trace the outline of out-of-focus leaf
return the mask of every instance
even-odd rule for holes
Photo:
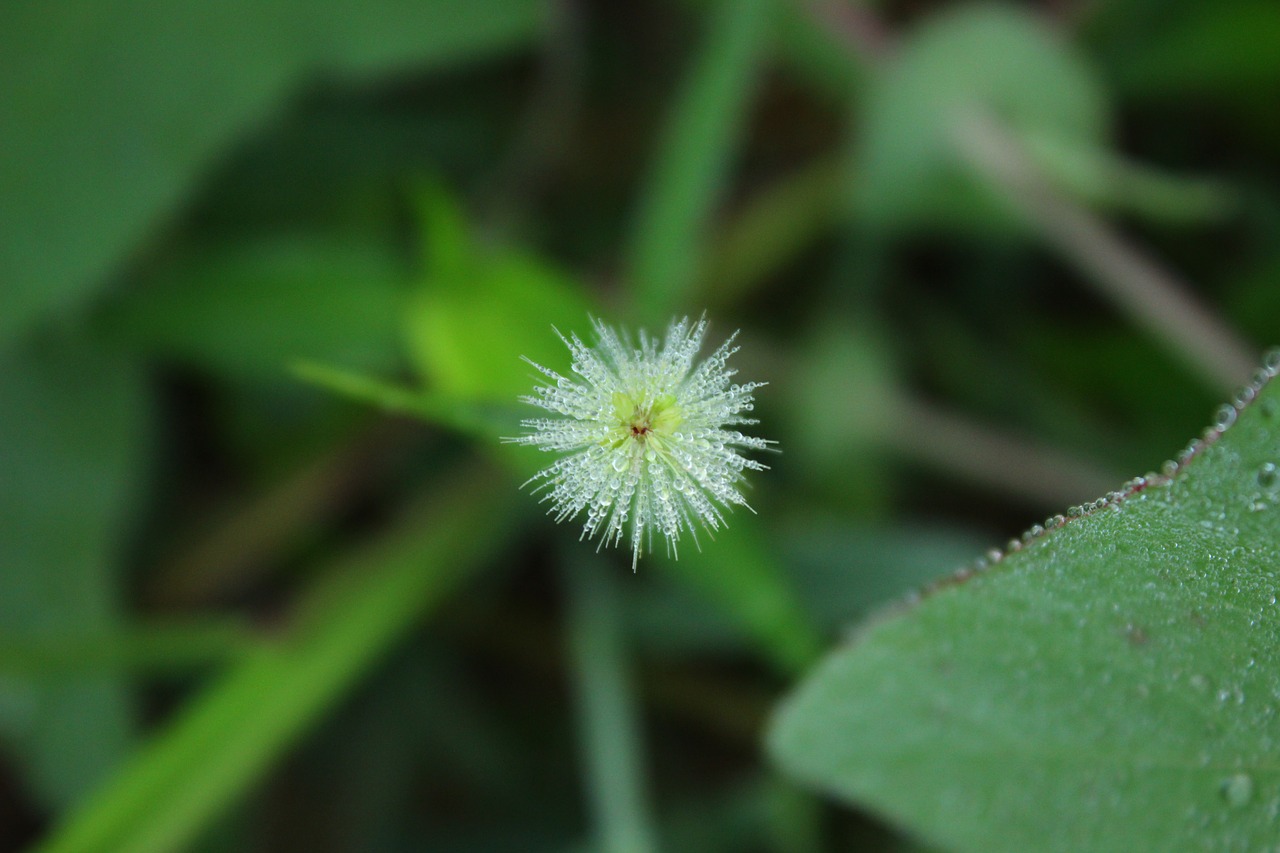
[[[192,261],[125,298],[108,313],[105,322],[110,333],[121,337],[131,346],[177,358],[225,375],[258,379],[283,377],[289,363],[300,359],[329,360],[362,368],[388,370],[395,364],[398,347],[398,321],[407,277],[385,250],[372,246],[346,245],[330,240],[275,241],[241,247]]]
[[[1210,180],[1174,176],[1148,166],[1126,160],[1105,149],[1080,146],[1055,137],[1030,132],[1022,138],[1028,152],[1047,177],[1062,190],[1090,203],[1136,213],[1155,220],[1182,222],[1221,217],[1231,209],[1233,196],[1224,184]]]
[[[150,853],[179,849],[252,786],[271,763],[353,687],[370,666],[500,546],[514,529],[504,514],[510,499],[499,497],[480,471],[468,470],[442,483],[426,505],[407,512],[401,523],[358,554],[343,559],[322,574],[305,596],[293,625],[281,642],[253,652],[195,700],[115,777],[36,849],[45,853],[115,850]]]
[[[930,224],[971,227],[1010,227],[1015,221],[1009,212],[965,170],[957,157],[953,135],[956,122],[971,110],[994,114],[1019,134],[1036,133],[1088,148],[1103,147],[1108,118],[1107,98],[1084,59],[1043,27],[1032,14],[1008,5],[964,5],[929,20],[905,40],[884,74],[870,85],[863,114],[853,188],[857,213],[865,222],[890,227]]]
[[[103,3],[63,5],[55,13],[36,5],[10,2],[0,7],[0,133],[0,194],[6,201],[0,208],[0,280],[6,283],[0,319],[0,340],[6,339],[42,315],[67,306],[91,290],[177,202],[221,150],[308,75],[320,72],[362,76],[394,68],[426,68],[474,59],[527,43],[542,23],[542,0],[378,0],[369,4],[343,0],[205,3],[114,0]]]
[[[643,191],[628,260],[628,277],[640,321],[654,324],[666,322],[672,313],[699,307],[687,305],[688,292],[697,278],[706,228],[732,162],[755,83],[760,58],[767,41],[772,0],[720,0],[708,22],[704,44],[676,100],[657,153],[651,176]]]
[[[145,429],[151,411],[141,372],[133,362],[89,347],[45,341],[42,346],[12,350],[0,358],[0,553],[0,623],[7,638],[36,644],[74,642],[117,630],[120,623],[116,561],[135,496],[145,476]],[[101,779],[124,756],[132,731],[132,711],[126,688],[116,673],[81,674],[54,684],[40,684],[13,676],[0,679],[0,705],[16,712],[0,715],[0,735],[23,766],[29,782],[45,805],[65,809]]]
[[[562,372],[569,354],[553,330],[553,325],[566,334],[587,328],[592,305],[579,285],[567,276],[536,259],[507,248],[489,250],[474,242],[458,205],[441,190],[431,187],[423,195],[426,272],[409,305],[405,320],[409,349],[428,389],[464,398],[510,402],[533,389],[535,370],[521,360],[522,356]]]
[[[1229,406],[1208,436],[1171,477],[1157,478],[1074,517],[965,582],[944,585],[911,609],[880,621],[825,661],[785,704],[772,732],[772,753],[798,778],[883,813],[919,835],[957,851],[1255,850],[1273,845],[1280,784],[1280,716],[1276,712],[1280,650],[1280,574],[1280,382],[1271,382],[1237,418]],[[1280,367],[1278,353],[1268,361],[1271,373]]]
[[[441,393],[415,391],[360,374],[308,363],[295,365],[295,373],[301,378],[349,397],[371,403],[388,411],[415,416],[424,420],[471,434],[486,440],[494,440],[519,432],[519,422],[514,405],[478,402]]]

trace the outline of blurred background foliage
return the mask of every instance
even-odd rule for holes
[[[1248,374],[1280,315],[1280,7],[1265,0],[1064,0],[988,5],[912,0],[673,0],[641,4],[554,0],[326,0],[217,3],[104,1],[0,6],[0,842],[0,847],[51,851],[438,850],[775,851],[916,849],[874,819],[800,793],[766,764],[758,739],[772,702],[858,619],[1068,505],[1094,497],[1173,455]],[[742,327],[741,374],[771,383],[760,395],[761,433],[782,443],[726,535],[677,562],[598,553],[549,521],[519,485],[544,459],[497,443],[522,414],[512,401],[532,383],[520,354],[563,370],[568,361],[550,327],[586,332],[588,314],[651,328],[706,309],[718,338]]]

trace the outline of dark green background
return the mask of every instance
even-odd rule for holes
[[[1055,513],[1160,465],[1202,428],[1275,334],[1280,308],[1280,7],[1265,0],[1052,0],[1024,4],[470,0],[167,2],[5,3],[0,22],[0,850],[809,851],[910,849],[889,827],[793,787],[761,754],[765,715],[823,650],[865,615]],[[561,371],[569,365],[550,327],[588,333],[588,316],[658,330],[673,316],[706,310],[716,342],[741,327],[741,377],[761,381],[758,433],[781,443],[724,536],[676,562],[595,551],[517,490],[539,454],[497,444],[519,415],[513,397],[532,384],[522,353]],[[988,116],[1027,153],[1056,213],[1025,218],[998,184],[957,155],[956,109]],[[1099,243],[1065,241],[1065,209],[1164,270],[1150,294],[1156,312],[1186,295],[1204,312],[1180,344],[1095,269]]]

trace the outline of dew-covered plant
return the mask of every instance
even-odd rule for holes
[[[573,380],[526,358],[546,380],[521,400],[562,417],[524,419],[528,434],[505,440],[566,454],[531,478],[558,523],[587,511],[581,538],[600,537],[600,544],[618,545],[627,530],[635,568],[641,554],[651,549],[654,529],[666,538],[668,551],[675,555],[680,535],[687,529],[697,542],[696,526],[715,532],[725,523],[724,510],[736,505],[750,508],[739,488],[745,469],[764,470],[766,466],[739,453],[739,449],[764,450],[774,443],[733,429],[758,422],[745,414],[753,409],[753,391],[765,383],[731,383],[736,371],[726,365],[735,351],[736,332],[707,358],[694,366],[708,326],[705,318],[693,323],[687,318],[671,322],[661,343],[641,330],[637,346],[628,334],[593,319],[598,343],[590,348],[575,334],[560,335],[572,355]]]

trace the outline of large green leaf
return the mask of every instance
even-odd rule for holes
[[[938,584],[915,606],[880,620],[828,658],[785,704],[771,734],[772,753],[789,771],[809,783],[875,810],[933,842],[961,851],[1151,851],[1272,849],[1280,810],[1280,629],[1280,382],[1272,382],[1242,411],[1226,406],[1213,429],[1175,465],[1038,532],[986,570]],[[1274,356],[1264,377],[1280,370],[1280,356]]]
[[[67,304],[93,287],[174,205],[220,150],[310,73],[363,74],[412,64],[420,68],[471,58],[527,41],[541,24],[542,0],[379,0],[370,4],[341,0],[217,3],[112,1],[60,5],[56,14],[36,4],[7,3],[0,8],[0,161],[0,281],[5,282],[0,339],[8,337],[39,316]]]

